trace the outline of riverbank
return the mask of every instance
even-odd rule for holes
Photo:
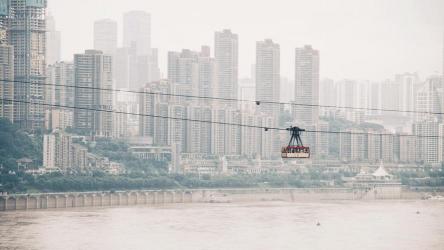
[[[146,190],[124,191],[96,192],[60,193],[27,194],[5,195],[0,196],[0,211],[48,209],[80,208],[85,207],[110,207],[144,205],[155,205],[181,203],[218,203],[241,202],[270,201],[286,201],[290,202],[307,201],[338,200],[394,200],[423,199],[428,192],[412,190],[406,187],[396,186],[378,186],[370,189],[344,188],[280,188],[258,189],[208,189],[186,190]]]

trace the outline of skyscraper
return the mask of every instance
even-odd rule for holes
[[[256,100],[260,101],[275,102],[280,102],[280,45],[275,43],[270,39],[265,39],[267,40],[257,42],[256,47]],[[279,113],[279,105],[262,103],[259,107],[260,111],[267,115],[276,117],[276,121]]]
[[[417,86],[418,86],[419,82],[419,77],[417,73],[403,73],[405,74],[400,74],[396,75],[396,83],[399,84],[400,95],[399,102],[399,108],[404,111],[410,111],[414,110],[414,106]],[[412,113],[407,112],[402,114],[405,116],[409,116],[413,117]]]
[[[399,103],[400,97],[400,85],[395,82],[391,80],[385,80],[384,82],[383,80],[381,87],[382,87],[381,96],[381,107],[384,109],[393,109],[398,110],[400,107],[400,101]]]
[[[65,62],[58,62],[53,65],[49,65],[47,71],[47,82],[49,83],[45,88],[45,103],[49,103],[58,105],[69,106],[74,106],[74,88],[66,86],[74,86],[74,67],[73,63]]]
[[[103,19],[95,22],[94,25],[94,49],[99,50],[108,55],[114,55],[116,51],[117,47],[117,24],[114,20],[108,19]]]
[[[154,95],[148,93],[153,93],[170,94],[170,86],[167,81],[158,81],[160,82],[150,83],[144,87],[139,95],[139,105],[140,113],[150,115],[152,116],[146,116],[139,117],[139,135],[145,137],[149,137],[153,138],[153,143],[157,145],[168,145],[168,120],[156,117],[152,117],[155,116],[168,116],[168,104],[170,100],[169,96],[161,95]]]
[[[264,102],[264,101],[271,102],[280,102],[280,45],[275,43],[270,39],[265,39],[267,40],[257,42],[256,47],[256,100]],[[279,136],[277,132],[273,130],[265,133],[261,138],[261,147],[262,145],[261,156],[265,159],[269,159],[276,156],[275,152],[279,152],[280,145]],[[265,103],[261,103],[258,109],[261,114],[265,116],[264,123],[265,127],[272,127],[277,126],[280,112],[280,106],[275,104]]]
[[[193,94],[193,89],[197,89],[197,85],[192,83],[196,83],[197,76],[196,71],[192,70],[196,67],[198,60],[198,53],[194,51],[184,49],[180,52],[168,52],[168,79],[172,87],[173,94],[188,95]],[[176,98],[179,102],[183,103],[188,102],[193,100],[186,98]]]
[[[213,92],[216,84],[216,69],[215,60],[209,56],[209,48],[206,46],[202,46],[202,51],[198,52],[187,50],[182,50],[182,52],[169,52],[168,57],[168,78],[170,83],[173,87],[173,92],[176,94],[207,96],[213,96]],[[194,101],[194,103],[208,103],[208,100],[198,100],[187,98],[180,98],[180,102],[189,102]]]
[[[200,52],[188,50],[183,50],[180,52],[169,52],[168,57],[168,78],[172,94],[187,95],[212,96],[213,89],[215,82],[215,72],[216,68],[214,59],[210,57],[210,50],[208,46],[203,46]],[[199,153],[211,153],[211,140],[212,126],[209,124],[205,124],[197,122],[170,121],[169,126],[170,142],[179,144],[182,152]],[[177,103],[169,110],[172,116],[186,117],[191,119],[204,120],[212,120],[212,112],[211,107],[207,107],[212,101],[200,99],[178,97],[171,101]]]
[[[89,87],[96,88],[103,88],[108,89],[112,88],[112,56],[104,55],[101,51],[91,50],[86,50],[84,54],[76,54],[74,57],[74,72],[75,85],[78,87],[87,87],[87,88],[76,88],[74,102],[76,107],[84,108],[86,109],[76,109],[74,112],[74,127],[88,133],[99,136],[111,136],[112,132],[112,113],[108,112],[100,112],[87,109],[95,109],[112,111],[113,102],[111,92],[92,89],[86,89]]]
[[[57,30],[56,29],[56,23],[54,17],[50,14],[46,15],[46,19],[47,25],[46,23],[47,31],[47,39],[46,50],[47,54],[46,59],[48,65],[51,65],[61,60],[61,32]]]
[[[416,143],[417,160],[422,161],[429,164],[438,163],[440,158],[440,154],[437,150],[440,148],[439,143],[440,139],[432,137],[439,135],[439,123],[436,117],[435,118],[424,120],[414,124],[413,125],[412,131],[414,135],[418,136]]]
[[[238,35],[231,32],[231,30],[224,30],[221,32],[215,32],[215,58],[218,71],[217,76],[217,85],[216,96],[222,98],[237,98],[238,86]],[[233,105],[233,101],[229,104]]]
[[[336,83],[331,79],[323,79],[320,83],[320,89],[319,93],[320,97],[320,105],[332,106],[336,105],[338,97],[337,92],[338,87]],[[326,115],[331,112],[334,112],[330,109],[326,108],[321,108],[321,114],[322,112],[325,116]]]
[[[0,77],[5,80],[14,81],[14,54],[13,47],[8,44],[7,35],[7,23],[4,22],[0,22]],[[5,81],[0,83],[0,98],[5,99],[0,102],[0,117],[6,118],[12,122],[13,122],[14,118],[14,104],[12,101],[14,98],[14,82],[9,82]],[[7,2],[0,2],[0,15],[8,15],[8,9]]]
[[[114,77],[116,84],[116,88],[121,89],[129,89],[130,87],[130,57],[129,48],[119,48],[116,50],[115,59],[115,72]]]
[[[16,81],[21,81],[14,84],[14,99],[17,101],[26,101],[32,103],[14,103],[14,119],[17,124],[23,128],[32,130],[44,127],[44,111],[46,107],[38,104],[42,103],[44,99],[44,89],[42,84],[45,82],[46,74],[46,47],[46,22],[45,17],[47,2],[46,0],[9,0],[9,8],[3,8],[2,12],[6,15],[0,16],[0,21],[6,28],[6,32],[9,45],[13,46],[14,52],[14,76]],[[7,6],[4,0],[2,6]]]
[[[319,105],[319,75],[320,59],[319,52],[313,49],[310,45],[307,45],[302,48],[296,48],[295,78],[295,103],[306,105]],[[317,123],[319,116],[319,108],[312,106],[295,106],[293,114],[296,124],[308,124],[308,125]]]
[[[131,11],[124,14],[124,29],[123,46],[129,48],[135,46],[137,55],[147,55],[151,53],[151,19],[150,14],[143,11]]]
[[[187,148],[187,152],[194,153],[211,154],[211,147],[212,137],[211,139],[212,131],[212,124],[208,123],[196,122],[190,121],[187,125],[188,143]],[[206,106],[191,106],[189,109],[188,118],[194,120],[198,120],[211,121],[212,117],[212,111],[210,107]]]
[[[0,117],[6,118],[12,122],[14,121],[14,105],[13,101],[14,97],[14,82],[12,82],[14,80],[14,60],[13,47],[9,45],[4,43],[4,39],[0,39],[0,78],[5,81],[0,82],[0,98],[5,99],[0,102]],[[0,30],[0,36],[5,33]],[[11,82],[7,82],[10,80]]]
[[[122,66],[115,70],[122,71],[119,75],[127,76],[129,83],[127,84],[120,79],[117,79],[118,85],[128,85],[130,89],[138,90],[148,83],[158,81],[160,80],[160,70],[158,64],[158,50],[151,48],[151,19],[150,14],[143,11],[132,11],[124,14],[124,32],[123,43],[124,49],[119,51],[118,60],[117,64]],[[126,57],[123,53],[127,53]]]
[[[440,113],[442,104],[440,99],[439,92],[435,83],[439,79],[429,78],[423,86],[416,92],[415,109],[416,113],[415,114],[415,121],[419,122],[424,120],[428,120],[433,119],[438,117],[432,113]]]
[[[198,58],[198,81],[197,85],[198,89],[194,93],[200,96],[214,96],[214,89],[216,85],[216,66],[215,59],[210,56],[210,48],[207,46],[203,46]],[[210,100],[206,100],[200,103],[210,103]]]

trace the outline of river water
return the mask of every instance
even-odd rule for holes
[[[137,207],[41,211],[0,213],[0,249],[142,249],[165,250],[233,250],[342,249],[415,249],[440,250],[444,249],[444,202],[434,201],[385,201],[363,202],[345,202],[299,203],[272,202],[268,203],[212,204],[184,204],[159,207]]]

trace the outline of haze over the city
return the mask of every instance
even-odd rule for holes
[[[99,19],[110,18],[119,22],[119,45],[122,41],[122,25],[123,13],[132,10],[143,10],[151,14],[152,26],[152,48],[159,48],[159,63],[163,76],[166,77],[166,56],[168,51],[186,48],[198,50],[202,44],[213,47],[214,31],[229,28],[239,35],[239,69],[241,77],[251,75],[251,66],[255,61],[255,42],[269,37],[281,45],[281,65],[283,77],[294,78],[294,49],[309,43],[320,51],[322,60],[320,73],[321,77],[379,80],[391,78],[397,73],[410,72],[418,72],[422,78],[441,73],[442,41],[444,26],[444,1],[440,0],[417,1],[411,0],[396,0],[358,1],[352,0],[330,1],[323,0],[307,1],[295,0],[259,1],[236,1],[232,0],[220,1],[197,0],[181,1],[168,0],[160,1],[130,0],[88,0],[66,1],[49,1],[49,10],[54,16],[57,23],[57,29],[62,32],[62,56],[64,60],[72,61],[73,54],[82,52],[87,48],[93,48],[93,22]]]
[[[443,250],[444,243],[444,0],[58,0],[0,0],[0,249],[93,249],[220,250],[361,249]]]

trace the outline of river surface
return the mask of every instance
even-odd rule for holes
[[[160,207],[137,207],[17,212],[0,213],[0,249],[142,249],[165,250],[242,250],[333,249],[411,249],[444,250],[444,202],[434,201],[384,201],[364,202],[341,202],[295,203],[276,202],[227,204],[191,204],[171,205]]]

